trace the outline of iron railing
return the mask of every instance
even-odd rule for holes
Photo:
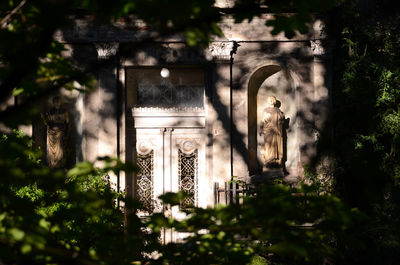
[[[220,204],[232,204],[241,203],[244,196],[249,196],[254,195],[254,189],[251,188],[249,184],[244,183],[232,182],[225,182],[223,186],[221,188],[218,182],[214,182],[214,203],[215,205]]]

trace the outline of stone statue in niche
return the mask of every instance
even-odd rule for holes
[[[47,127],[47,151],[46,149],[47,157],[47,162],[50,167],[57,168],[62,168],[66,167],[67,154],[67,150],[66,146],[69,126],[69,115],[67,111],[61,107],[62,103],[60,96],[56,96],[52,99],[53,107],[48,112],[43,115],[44,122]]]
[[[260,126],[260,135],[264,135],[264,143],[263,147],[261,151],[263,166],[263,171],[270,169],[278,169],[284,167],[284,146],[283,142],[284,138],[283,130],[285,122],[285,116],[283,112],[277,107],[277,99],[273,96],[269,96],[267,99],[267,107],[263,111]]]

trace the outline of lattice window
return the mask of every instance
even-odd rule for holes
[[[168,84],[156,86],[157,85],[148,85],[140,84],[138,87],[138,101],[136,105],[138,107],[160,107],[164,108],[181,107],[204,107],[204,86],[188,85],[174,85]]]
[[[181,203],[180,207],[183,208],[196,205],[197,199],[197,187],[198,165],[198,149],[194,150],[192,153],[188,154],[183,153],[179,148],[178,153],[178,164],[179,172],[178,170],[179,184],[179,190],[188,193],[190,197],[186,197]]]
[[[151,152],[145,155],[137,154],[137,164],[139,168],[136,184],[137,184],[137,197],[142,203],[146,212],[151,212],[154,210],[153,197],[154,192],[153,188],[154,170],[154,149]]]

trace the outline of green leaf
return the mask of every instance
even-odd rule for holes
[[[32,250],[32,246],[29,244],[24,244],[20,247],[22,248],[20,249],[22,254],[26,254],[31,252]]]
[[[17,228],[12,228],[8,230],[8,234],[15,240],[17,241],[21,241],[24,237],[25,236],[25,232]]]
[[[87,161],[86,161],[84,162],[83,162],[76,164],[74,168],[70,169],[67,174],[68,177],[79,176],[83,175],[87,175],[93,172],[94,172],[94,168],[93,164]]]

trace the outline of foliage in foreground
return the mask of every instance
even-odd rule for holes
[[[400,243],[400,131],[400,56],[399,44],[400,14],[391,1],[347,1],[334,16],[335,24],[331,31],[335,30],[337,43],[334,55],[335,65],[334,72],[335,76],[333,89],[334,129],[333,143],[330,149],[322,148],[335,156],[335,193],[349,204],[360,209],[369,215],[368,221],[352,239],[340,246],[349,264],[397,264],[400,257],[399,251]],[[363,242],[355,245],[354,241]]]
[[[144,242],[154,240],[151,234],[143,234],[140,220],[132,216],[124,227],[124,214],[115,206],[115,201],[119,195],[112,191],[106,181],[101,181],[101,177],[106,171],[127,169],[115,160],[104,158],[105,166],[102,170],[96,169],[90,163],[81,164],[70,171],[71,176],[67,177],[64,171],[56,171],[40,164],[40,152],[28,148],[29,138],[21,135],[7,135],[1,140],[0,149],[0,170],[1,174],[0,193],[0,262],[7,264],[41,263],[56,264],[127,264],[132,261],[139,259],[146,246]],[[129,201],[125,201],[129,207],[136,207]]]
[[[168,264],[245,264],[262,260],[267,261],[271,264],[321,264],[324,260],[341,261],[341,256],[335,248],[338,240],[343,240],[355,224],[362,222],[363,217],[358,211],[349,209],[336,197],[329,195],[315,195],[313,187],[304,187],[295,189],[280,185],[262,187],[255,196],[243,198],[243,202],[240,204],[203,209],[199,208],[187,209],[188,218],[182,221],[170,220],[165,219],[161,214],[154,214],[149,226],[153,226],[157,222],[173,229],[191,235],[182,243],[171,243],[161,247],[162,260],[154,263],[166,262]],[[179,194],[170,196],[167,201],[173,204],[179,204]]]
[[[114,203],[117,195],[101,182],[99,175],[90,164],[81,165],[75,173],[82,175],[77,179],[66,178],[64,172],[51,170],[38,164],[38,153],[27,147],[25,138],[11,136],[1,143],[0,162],[1,177],[0,188],[0,259],[1,263],[104,264],[124,264],[136,261],[183,263],[242,263],[267,260],[273,263],[320,263],[321,259],[331,257],[336,258],[335,247],[342,252],[348,264],[395,264],[398,259],[400,221],[399,212],[399,83],[398,16],[390,1],[365,1],[381,4],[362,13],[355,1],[349,0],[335,21],[343,34],[337,38],[343,47],[336,56],[336,70],[340,84],[336,83],[334,92],[335,124],[336,190],[347,202],[368,212],[370,219],[360,227],[351,226],[354,215],[332,196],[315,197],[308,193],[304,196],[292,197],[292,193],[299,193],[283,187],[275,187],[259,197],[265,199],[249,198],[242,207],[243,214],[234,206],[211,209],[193,209],[189,219],[180,223],[155,214],[148,223],[132,214],[123,227],[124,216]],[[216,23],[221,19],[221,13],[230,10],[219,10],[208,1],[171,1],[67,1],[37,0],[18,2],[26,4],[9,17],[10,11],[18,6],[17,1],[1,1],[0,6],[1,26],[0,33],[0,103],[5,103],[11,93],[25,97],[23,104],[0,112],[0,120],[12,128],[29,123],[38,112],[35,105],[43,96],[62,87],[74,88],[74,80],[83,85],[89,84],[87,76],[78,71],[73,63],[62,57],[63,46],[52,39],[55,30],[66,25],[69,9],[87,8],[89,14],[95,14],[95,20],[112,17],[118,19],[128,14],[135,14],[149,22],[156,28],[165,26],[167,20],[172,20],[172,28],[157,28],[168,33],[183,32],[189,44],[206,43],[211,34],[220,34]],[[290,37],[296,30],[304,31],[309,20],[310,3],[315,4],[322,1],[288,1],[269,1],[278,11],[281,7],[289,11],[302,11],[291,17],[283,15],[270,22],[276,33],[283,30]],[[195,233],[186,243],[163,245],[158,244],[158,231],[163,227],[174,227],[178,230]],[[241,12],[233,12],[232,16],[239,22],[261,14],[263,10],[253,6],[257,1],[238,1]],[[300,202],[308,198],[326,200],[323,204]],[[331,218],[336,209],[344,209],[335,222]],[[150,259],[158,255],[143,255],[157,250],[161,256],[157,261]],[[305,219],[317,227],[308,229],[301,224]],[[135,207],[125,198],[121,197],[133,211]],[[312,210],[319,209],[319,213],[306,218]],[[97,177],[99,186],[88,185]],[[247,229],[246,223],[254,225],[254,230]],[[163,10],[176,10],[179,14],[167,12]],[[276,201],[267,194],[283,199]],[[152,16],[156,10],[162,10],[156,16]]]
[[[328,195],[320,196],[313,193],[311,187],[298,190],[279,185],[268,187],[259,190],[257,196],[243,198],[242,204],[203,209],[199,208],[186,208],[187,218],[179,221],[165,217],[162,213],[156,213],[146,218],[139,218],[134,211],[140,208],[138,204],[111,190],[106,180],[101,178],[109,171],[127,170],[131,169],[116,160],[103,158],[104,168],[98,169],[89,163],[79,164],[67,173],[50,169],[40,164],[39,153],[26,147],[30,139],[21,135],[9,135],[3,137],[0,147],[0,170],[2,174],[0,185],[0,262],[7,264],[132,264],[132,262],[151,264],[246,264],[263,260],[285,264],[318,264],[325,259],[340,259],[340,255],[335,250],[336,241],[343,237],[361,216],[357,211],[349,209],[338,198]],[[160,244],[160,232],[171,229],[188,235],[188,239],[178,243]],[[163,195],[164,204],[177,205],[184,195],[179,193]],[[127,213],[126,221],[122,211],[116,207],[115,201],[117,197],[125,202]]]

